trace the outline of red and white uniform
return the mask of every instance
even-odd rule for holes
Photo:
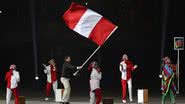
[[[7,86],[6,99],[6,104],[9,104],[10,102],[11,97],[12,93],[13,93],[15,101],[15,104],[19,104],[18,92],[17,91],[18,83],[20,80],[20,76],[18,71],[14,70],[12,70],[16,67],[13,68],[11,64],[10,70],[6,73],[5,80],[7,82]]]
[[[47,76],[46,92],[46,96],[49,97],[50,95],[51,90],[51,86],[53,86],[54,96],[56,94],[56,90],[58,86],[57,79],[56,67],[52,65],[48,65],[50,66],[45,66],[45,68],[44,72]]]
[[[97,71],[95,68],[92,68],[90,76],[90,104],[100,104],[102,97],[100,85],[100,81],[102,77],[102,73]]]
[[[127,60],[128,61],[122,61],[120,64],[121,80],[122,78],[121,82],[122,80],[122,99],[123,103],[126,103],[126,97],[127,85],[128,83],[129,98],[129,99],[132,103],[133,100],[132,95],[132,71],[136,70],[135,69],[131,61]]]

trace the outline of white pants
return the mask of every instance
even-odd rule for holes
[[[52,86],[53,84],[53,89],[55,97],[56,99],[56,91],[58,87],[58,82],[57,81],[53,82]]]
[[[69,80],[71,79],[67,78],[61,77],[61,81],[64,87],[64,93],[63,91],[62,101],[65,102],[69,102],[71,89]]]
[[[95,92],[91,91],[90,92],[90,104],[95,104],[96,99],[95,96]]]
[[[12,93],[11,89],[7,88],[6,97],[6,104],[9,104],[11,97]]]
[[[17,88],[11,89],[7,88],[6,95],[6,104],[9,104],[10,102],[12,93],[13,93],[15,101],[15,104],[18,104],[19,103],[18,99],[19,100],[17,92]]]
[[[129,98],[130,101],[133,101],[132,92],[132,79],[130,78],[127,82],[128,86]]]

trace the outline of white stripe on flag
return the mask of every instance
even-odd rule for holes
[[[74,31],[75,31],[80,34],[87,38],[88,38],[91,32],[96,25],[102,17],[101,15],[89,9],[86,10],[86,11],[80,19],[76,26],[75,25]]]

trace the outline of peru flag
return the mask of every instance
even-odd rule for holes
[[[68,10],[67,10],[63,16],[63,18],[67,26],[71,29],[83,36],[87,38],[88,38],[94,42],[98,45],[101,46],[108,38],[117,28],[118,27],[106,19],[101,15],[81,5],[74,3],[73,2]]]

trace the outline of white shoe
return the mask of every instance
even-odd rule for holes
[[[125,104],[126,102],[126,100],[123,100],[121,101]]]
[[[130,102],[133,102],[133,99],[130,99]]]
[[[50,99],[47,97],[46,96],[45,101],[48,101]]]

